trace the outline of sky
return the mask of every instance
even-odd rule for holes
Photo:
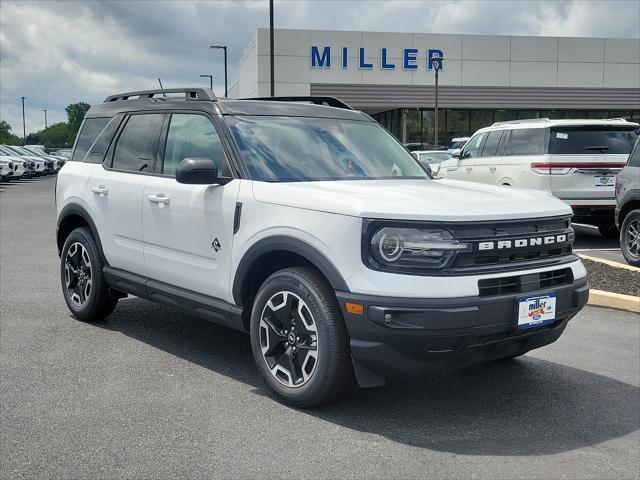
[[[159,76],[165,87],[208,85],[209,80],[198,76],[204,74],[214,74],[214,90],[221,96],[224,91],[224,68],[222,51],[207,49],[210,44],[227,44],[229,56],[229,85],[236,77],[237,65],[243,50],[259,27],[269,27],[268,0],[200,1],[103,0],[98,2],[54,0],[45,1],[1,0],[0,5],[0,119],[8,121],[17,135],[22,136],[21,96],[27,97],[25,104],[27,134],[44,128],[44,109],[48,110],[48,124],[66,120],[65,106],[74,102],[98,103],[111,93],[156,88]],[[275,0],[275,28],[287,28],[471,34],[609,37],[640,38],[640,2],[636,0],[496,0],[402,1]]]

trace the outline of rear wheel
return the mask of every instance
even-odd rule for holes
[[[254,359],[258,369],[267,385],[282,402],[298,407],[312,407],[335,400],[344,394],[353,383],[348,338],[342,316],[332,291],[319,274],[311,268],[295,267],[279,271],[270,276],[260,288],[254,302],[251,318],[251,342]]]
[[[636,209],[627,214],[621,226],[620,237],[621,250],[627,262],[631,265],[636,266],[640,266],[640,209]]]
[[[102,273],[104,265],[100,256],[97,245],[90,230],[84,226],[72,231],[66,239],[62,250],[60,271],[63,294],[68,307],[73,316],[83,321],[98,321],[102,320],[112,313],[117,303],[117,299],[110,294]]]
[[[618,230],[614,224],[609,224],[611,225],[606,225],[598,226],[598,230],[603,237],[609,239],[618,238],[619,234]]]

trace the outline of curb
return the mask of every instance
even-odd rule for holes
[[[614,267],[628,270],[636,272],[640,272],[640,268],[614,261],[591,256],[580,253],[577,253],[578,257],[587,260],[608,265]]]
[[[640,297],[633,296],[593,289],[591,289],[589,293],[589,299],[588,304],[596,306],[605,307],[637,313],[640,313]]]

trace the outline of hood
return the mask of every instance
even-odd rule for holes
[[[517,219],[571,214],[571,208],[560,200],[544,192],[521,188],[496,186],[453,180],[436,179],[432,180],[359,180],[281,183],[253,182],[254,195],[257,201],[294,207],[359,217],[410,220],[454,220],[459,221]]]

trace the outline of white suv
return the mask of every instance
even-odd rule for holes
[[[496,123],[489,127],[478,130],[454,159],[441,163],[438,175],[449,178],[489,184],[525,187],[547,191],[566,202],[573,208],[574,222],[596,225],[605,237],[618,237],[614,216],[615,202],[615,177],[624,166],[638,134],[638,124],[621,119],[605,120],[565,120],[531,119]]]
[[[268,386],[285,402],[302,407],[317,405],[344,393],[355,377],[361,386],[379,386],[389,377],[419,375],[501,358],[515,357],[555,341],[588,299],[586,271],[572,251],[571,208],[542,192],[432,179],[401,144],[370,117],[332,98],[306,97],[237,100],[216,99],[211,89],[158,90],[115,95],[89,110],[77,138],[72,158],[58,174],[56,193],[58,243],[62,292],[72,314],[84,321],[100,321],[113,311],[119,298],[132,294],[174,307],[219,324],[248,332],[256,365]]]

